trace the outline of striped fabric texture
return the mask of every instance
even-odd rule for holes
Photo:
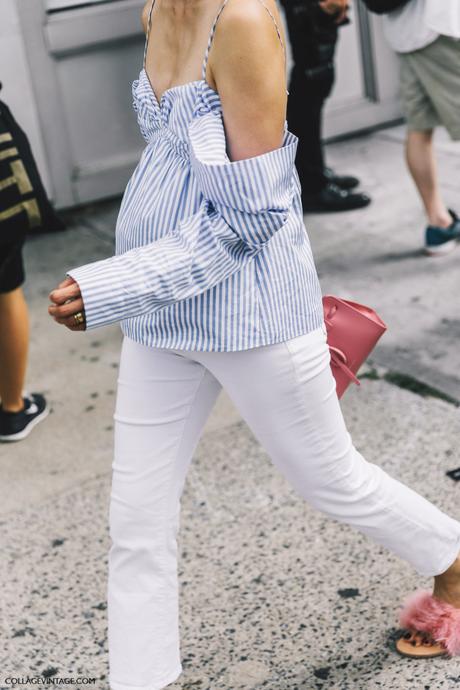
[[[148,346],[202,351],[235,351],[279,342],[313,330],[323,323],[321,292],[302,213],[299,181],[295,167],[297,139],[285,126],[284,142],[279,149],[251,158],[232,162],[228,159],[220,98],[204,79],[169,88],[158,102],[144,66],[132,85],[133,105],[146,146],[123,194],[115,231],[115,256],[66,271],[79,283],[84,303],[87,331],[118,321],[125,336]]]

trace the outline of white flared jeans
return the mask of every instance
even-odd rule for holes
[[[366,461],[354,446],[345,425],[335,390],[324,327],[282,343],[236,352],[203,352],[150,348],[125,337],[122,345],[115,413],[115,445],[109,523],[112,542],[109,557],[108,602],[109,681],[111,690],[161,690],[181,674],[176,537],[179,524],[180,500],[188,468],[205,423],[222,386],[226,390],[257,439],[296,492],[316,508],[338,521],[350,524],[413,565],[422,576],[441,574],[452,564],[460,550],[460,523],[375,465]]]

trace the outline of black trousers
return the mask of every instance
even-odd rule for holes
[[[324,103],[330,94],[333,86],[335,76],[333,63],[329,62],[318,68],[307,70],[294,66],[290,80],[287,117],[289,128],[299,139],[296,160],[296,164],[303,192],[306,196],[319,191],[328,183],[324,173],[325,164],[322,141],[322,124]]]

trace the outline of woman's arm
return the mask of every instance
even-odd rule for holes
[[[292,203],[294,164],[297,139],[288,134],[282,147],[285,115],[285,83],[283,51],[271,19],[257,0],[234,0],[232,11],[223,14],[212,52],[212,73],[221,97],[225,134],[221,118],[212,112],[197,118],[190,127],[190,143],[192,171],[202,195],[202,203],[197,213],[182,221],[160,240],[116,256],[72,269],[66,273],[74,282],[67,280],[49,295],[54,305],[49,307],[49,313],[59,322],[74,330],[83,330],[82,326],[75,326],[73,315],[84,308],[87,330],[160,309],[173,303],[199,294],[221,282],[250,262],[275,232],[286,223]],[[206,136],[219,136],[219,127],[222,135],[223,150],[217,160],[207,160]],[[225,144],[232,160],[226,157]]]
[[[209,69],[221,100],[230,160],[234,161],[255,156],[277,148],[282,145],[287,102],[285,54],[272,19],[259,0],[233,0],[226,7],[217,28],[209,61]],[[272,13],[277,13],[275,2],[265,0]],[[278,15],[277,23],[282,26]]]

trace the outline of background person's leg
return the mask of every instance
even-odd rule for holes
[[[437,169],[433,147],[433,129],[443,123],[454,138],[460,138],[460,130],[458,112],[458,87],[460,83],[460,48],[457,41],[441,36],[425,48],[408,53],[400,54],[402,104],[408,127],[406,146],[406,158],[409,170],[422,200],[429,222],[425,230],[425,251],[430,255],[441,255],[456,247],[460,238],[460,221],[457,217],[456,209],[448,209],[442,197],[437,175]]]
[[[23,408],[22,392],[25,380],[29,340],[29,319],[28,310],[22,288],[19,287],[9,292],[0,292],[0,299],[0,400],[5,411],[16,412]]]
[[[345,425],[335,388],[325,334],[321,329],[281,344],[233,353],[200,353],[200,359],[226,389],[250,427],[277,466],[298,493],[313,506],[335,519],[355,527],[409,562],[423,575],[436,575],[445,571],[454,561],[460,551],[460,524],[410,488],[390,476],[377,465],[365,460],[354,446]]]
[[[302,189],[302,204],[305,212],[327,212],[351,210],[367,206],[371,200],[367,195],[340,187],[339,181],[344,180],[346,185],[353,179],[336,177],[332,171],[326,171],[322,138],[322,125],[324,104],[331,91],[334,80],[334,68],[332,63],[320,66],[315,70],[294,68],[291,75],[287,117],[289,129],[299,138],[296,159],[296,165]]]
[[[291,74],[288,103],[287,117],[290,129],[299,139],[296,157],[296,165],[303,192],[307,194],[313,194],[323,189],[328,182],[324,172],[324,163],[322,139],[322,113],[325,97],[317,85],[306,78],[302,70],[294,68]],[[328,77],[331,87],[333,78],[331,73]],[[328,91],[325,86],[324,92]]]
[[[109,520],[112,545],[109,554],[108,607],[108,634],[111,690],[158,690],[176,679],[181,671],[180,657],[177,564],[177,535],[179,523],[180,499],[188,467],[203,427],[220,390],[219,384],[203,366],[172,351],[145,347],[125,337],[122,347],[115,413],[115,444]]]
[[[433,144],[433,130],[418,131],[408,130],[406,144],[406,158],[409,169],[424,205],[428,219],[431,225],[447,228],[452,222],[452,218],[442,197],[438,180],[437,169]]]

